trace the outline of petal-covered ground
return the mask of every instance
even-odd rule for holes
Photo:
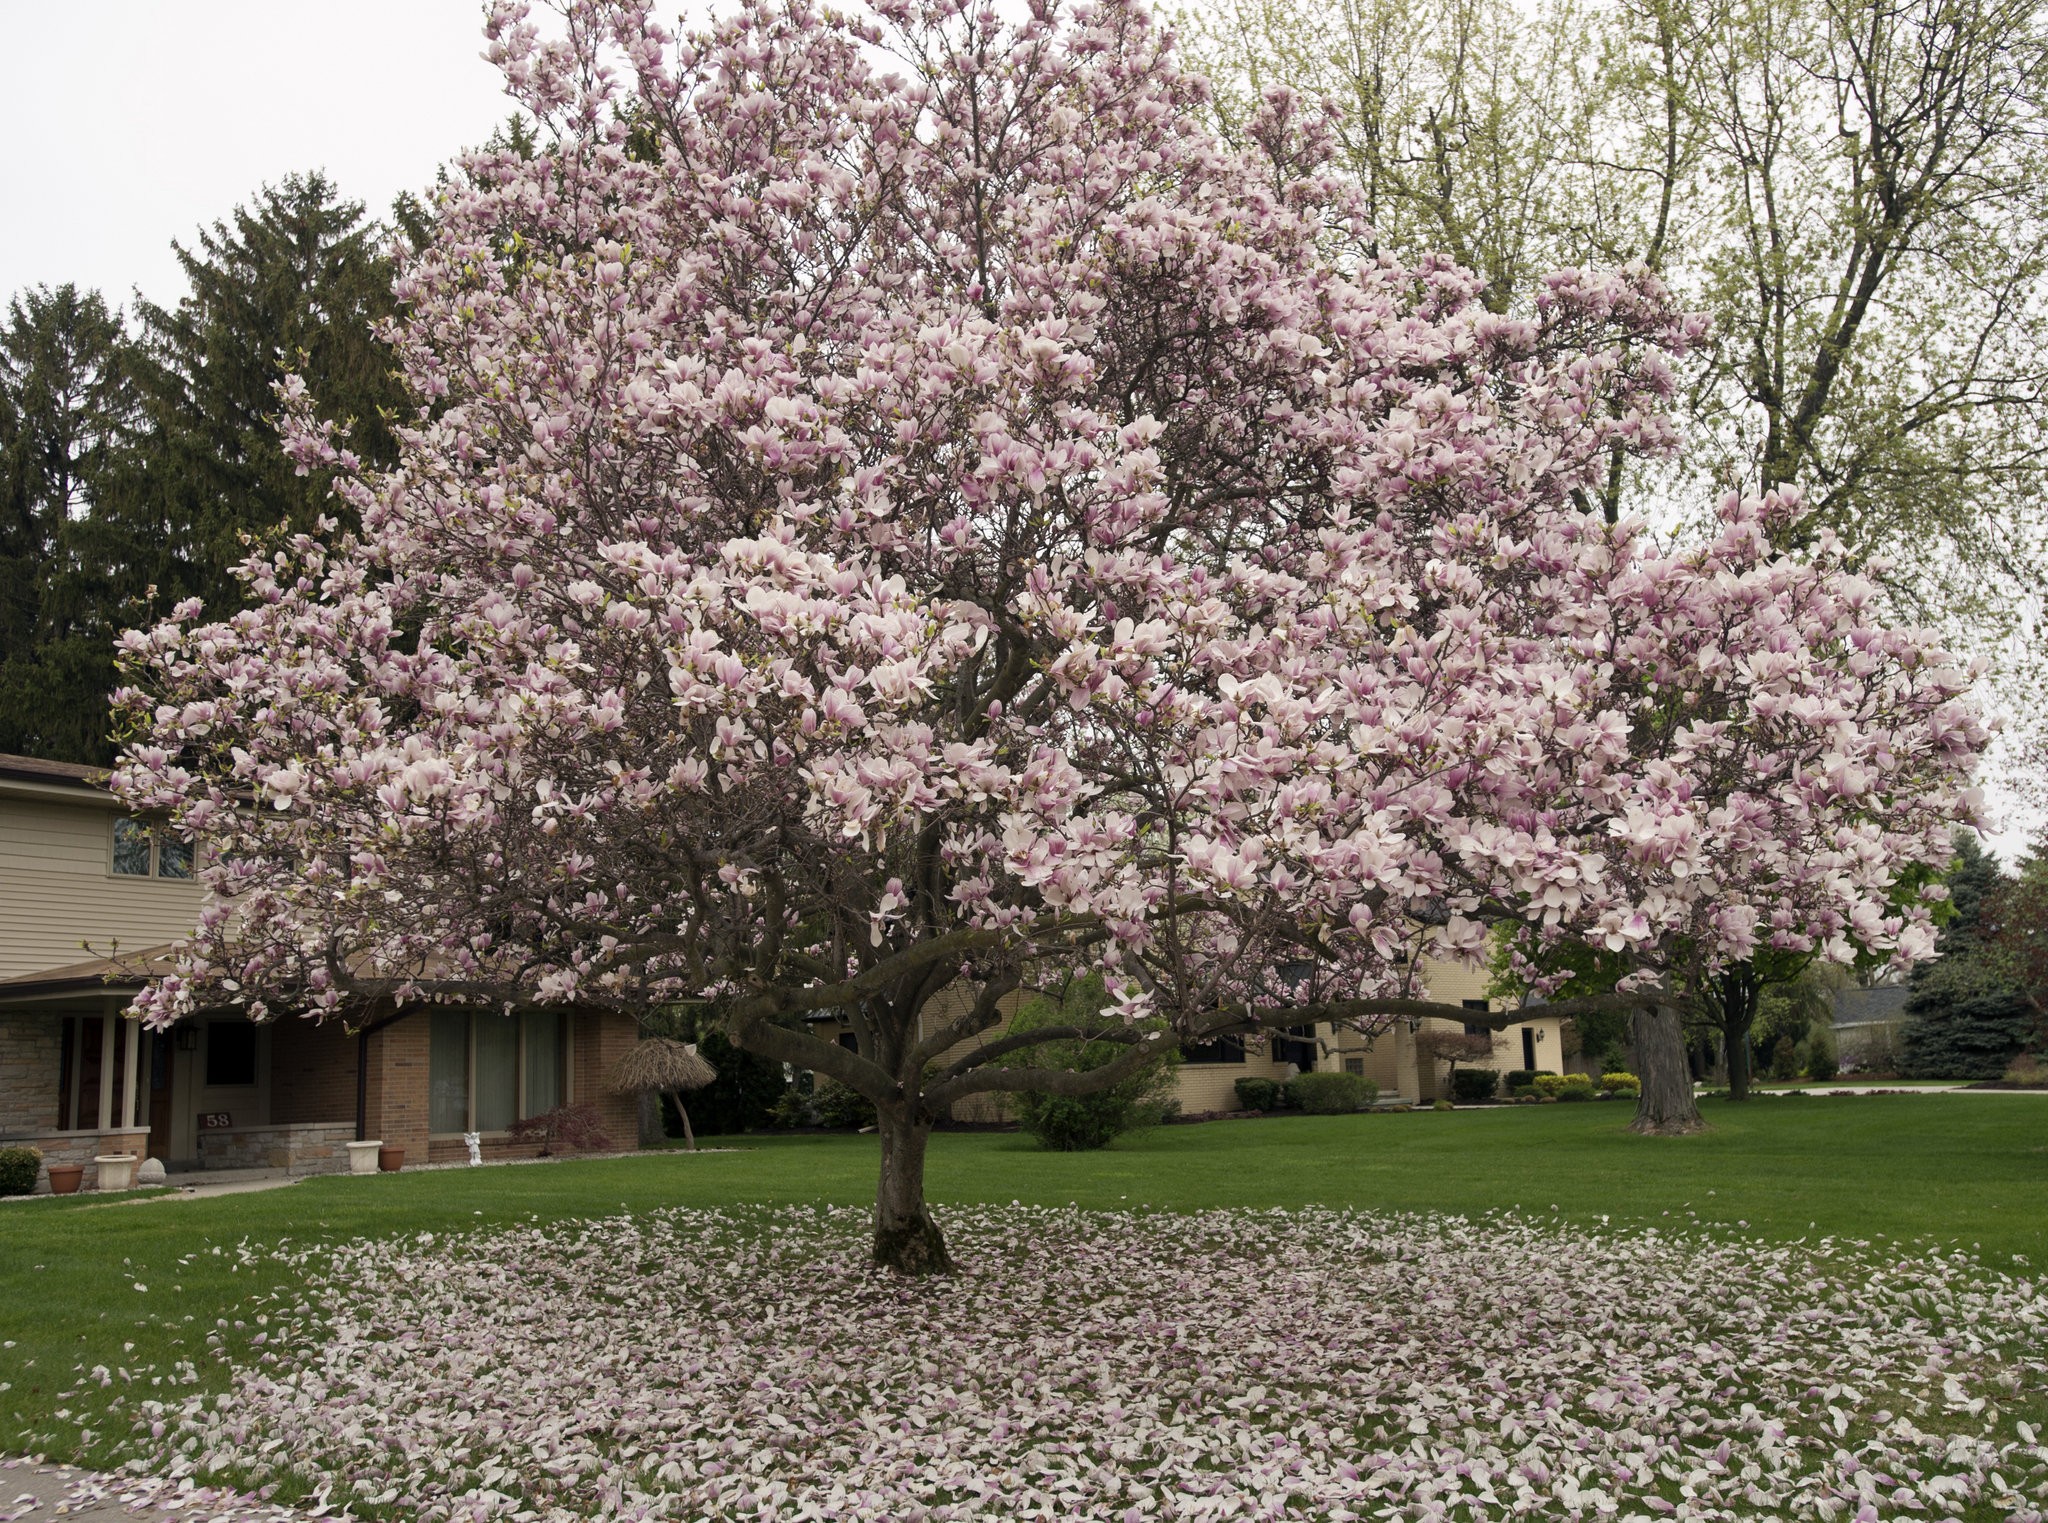
[[[864,1214],[824,1209],[688,1211],[294,1252],[304,1294],[229,1392],[146,1408],[156,1470],[312,1487],[327,1508],[420,1518],[969,1519],[1480,1518],[2038,1517],[2048,1509],[2048,1450],[2026,1416],[2048,1404],[2048,1290],[1957,1256],[1898,1260],[1869,1245],[1760,1245],[1645,1232],[1574,1233],[1516,1219],[1426,1219],[1325,1211],[1115,1215],[1012,1207],[946,1213],[961,1276],[912,1285],[869,1274]]]

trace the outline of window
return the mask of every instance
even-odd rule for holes
[[[1344,1072],[1352,1075],[1363,1076],[1365,1068],[1363,1057],[1348,1057],[1343,1060]]]
[[[837,1039],[838,1045],[848,1051],[858,1052],[858,1039],[856,1033],[849,1031],[839,1033]]]
[[[255,1025],[250,1021],[210,1020],[206,1024],[205,1083],[209,1088],[254,1086],[257,1082],[257,1035]]]
[[[192,843],[181,838],[167,826],[153,826],[127,816],[114,818],[111,867],[115,875],[189,881],[194,875],[194,855]]]
[[[429,1128],[431,1134],[452,1135],[468,1131],[503,1132],[518,1120],[554,1109],[568,1099],[568,1020],[562,1011],[532,1012],[514,1016],[454,1009],[434,1009],[429,1032]]]
[[[1192,1044],[1183,1044],[1182,1055],[1184,1061],[1190,1063],[1242,1063],[1246,1062],[1244,1042],[1242,1036],[1222,1036],[1208,1043]]]
[[[1493,1028],[1490,1024],[1482,1022],[1465,1022],[1464,1027],[1464,1034],[1471,1036],[1475,1035],[1493,1037]],[[1469,999],[1463,999],[1462,1004],[1465,1009],[1476,1011],[1486,1011],[1490,1009],[1489,1001],[1482,999]]]

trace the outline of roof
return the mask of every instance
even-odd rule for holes
[[[0,1000],[63,994],[139,990],[146,981],[174,970],[174,950],[170,942],[114,958],[94,958],[52,969],[0,979]]]
[[[0,753],[0,777],[32,782],[67,784],[103,790],[108,786],[110,775],[108,769],[11,754]]]
[[[1838,1027],[1897,1021],[1904,1017],[1906,1003],[1912,991],[1907,985],[1886,985],[1869,988],[1853,988],[1836,991],[1833,998],[1833,1024]]]

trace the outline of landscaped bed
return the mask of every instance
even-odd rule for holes
[[[953,1245],[969,1271],[951,1281],[910,1284],[869,1274],[864,1213],[846,1208],[691,1209],[282,1252],[290,1287],[252,1311],[270,1319],[223,1393],[149,1399],[139,1408],[157,1473],[219,1475],[406,1518],[617,1515],[698,1518],[1161,1519],[1406,1516],[1887,1517],[1980,1511],[2027,1518],[2048,1505],[2048,1452],[2026,1420],[2048,1380],[2048,1296],[2038,1282],[1994,1276],[1963,1255],[1906,1259],[1859,1243],[1771,1245],[1638,1230],[1568,1231],[1515,1218],[1430,1218],[1333,1211],[1114,1213],[1016,1206],[952,1212]]]

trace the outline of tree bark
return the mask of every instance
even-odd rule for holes
[[[689,1117],[680,1093],[675,1091],[670,1091],[669,1096],[681,1121],[688,1151],[696,1151],[697,1147]]]
[[[1641,1084],[1637,1114],[1629,1129],[1644,1135],[1687,1135],[1707,1129],[1695,1102],[1684,1033],[1678,1010],[1670,1005],[1655,1005],[1637,1009],[1632,1024]]]
[[[881,1163],[876,1202],[873,1256],[875,1267],[905,1275],[948,1274],[954,1269],[941,1232],[928,1211],[924,1197],[924,1167],[931,1124],[914,1102],[898,1102],[877,1106],[877,1130],[881,1144]]]
[[[1749,1037],[1750,1023],[1746,1020],[1738,1025],[1732,1022],[1724,1031],[1729,1088],[1729,1100],[1734,1101],[1745,1101],[1749,1098],[1752,1075],[1751,1049]]]

